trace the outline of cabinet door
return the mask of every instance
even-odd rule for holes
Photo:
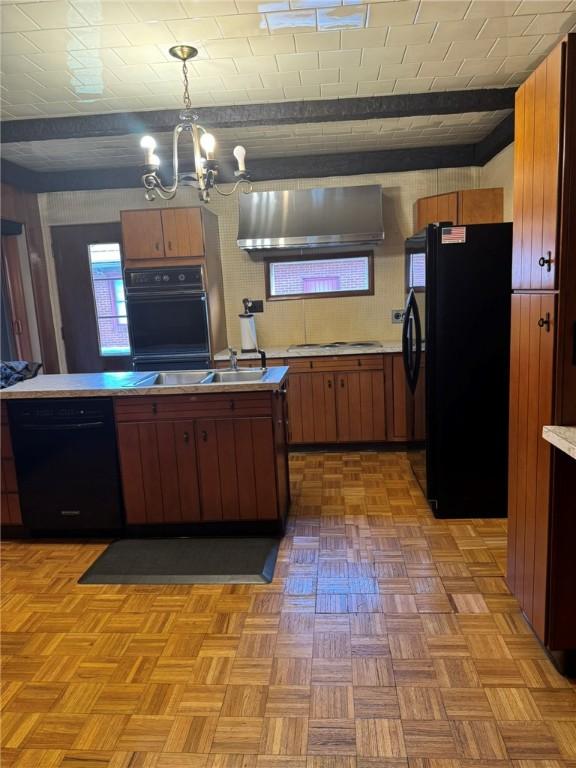
[[[155,259],[165,257],[162,230],[161,214],[159,210],[145,210],[141,211],[121,211],[121,219],[124,254],[124,261]]]
[[[410,437],[411,411],[409,407],[411,395],[407,385],[402,356],[398,354],[386,355],[386,381],[388,420],[387,437],[389,441],[407,441]]]
[[[199,208],[183,208],[181,209],[166,209],[161,211],[161,217],[163,233],[164,249],[166,257],[173,258],[200,257],[204,256],[204,249],[201,212]]]
[[[512,298],[510,389],[508,540],[508,557],[507,580],[541,641],[546,641],[546,600],[547,588],[550,475],[550,446],[542,437],[542,426],[551,423],[553,402],[553,365],[555,318],[555,296],[548,294],[515,294]]]
[[[198,458],[199,488],[203,522],[222,521],[276,519],[278,515],[273,428],[272,418],[200,419],[196,422],[196,441]]]
[[[513,254],[513,288],[529,290],[553,289],[555,284],[557,249],[558,193],[560,166],[561,144],[562,65],[563,48],[560,44],[540,65],[516,92],[515,127],[514,239]]]
[[[432,196],[418,199],[415,206],[415,229],[418,231],[426,226],[427,224],[438,221],[438,196]]]
[[[503,221],[503,188],[490,188],[488,189],[478,189],[464,190],[457,193],[458,197],[458,217],[454,221],[461,225],[492,223],[499,223]]]
[[[309,372],[307,373],[290,373],[288,383],[288,408],[289,442],[294,444],[309,443],[328,443],[337,441],[335,392],[334,388],[334,373]]]
[[[455,224],[458,223],[458,192],[453,192],[437,196],[437,217],[436,221],[449,221]]]
[[[361,371],[340,373],[335,374],[336,393],[337,437],[339,442],[359,442],[382,441],[386,440],[386,423],[384,377],[384,371]]]
[[[126,520],[128,524],[154,524],[194,522],[200,519],[194,433],[194,422],[179,421],[119,423],[117,429]]]

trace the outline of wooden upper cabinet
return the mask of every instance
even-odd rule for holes
[[[503,188],[487,188],[456,191],[439,195],[421,198],[415,202],[415,228],[417,232],[428,224],[441,221],[449,221],[455,224],[465,225],[487,223],[498,223],[503,221]]]
[[[550,481],[550,445],[542,438],[542,427],[553,422],[554,343],[556,323],[556,297],[552,294],[535,294],[526,293],[512,295],[510,387],[509,469],[508,525],[509,530],[507,582],[540,639],[546,643],[546,613],[548,560]]]
[[[204,253],[204,246],[201,213],[199,208],[183,208],[181,209],[166,209],[161,212],[165,257],[170,258],[202,257]]]
[[[167,259],[202,258],[205,254],[202,214],[199,208],[174,208],[172,209],[153,209],[121,212],[121,218],[125,263]]]
[[[121,220],[124,257],[125,261],[148,260],[163,258],[165,255],[161,215],[160,210],[141,210],[137,211],[121,211]]]
[[[558,191],[560,183],[561,150],[562,140],[563,62],[566,44],[561,42],[539,66],[516,92],[515,116],[514,201],[514,232],[512,289],[531,290],[554,289],[556,285],[559,205]]]

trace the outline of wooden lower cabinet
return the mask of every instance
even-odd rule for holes
[[[170,396],[154,398],[119,398],[116,404],[117,434],[126,521],[128,525],[153,525],[240,521],[284,521],[289,500],[284,404],[284,392],[237,394],[230,398],[222,396]]]
[[[289,442],[293,444],[324,443],[338,442],[334,373],[312,372],[303,373],[290,373],[288,384],[288,430]]]
[[[508,510],[509,524],[507,582],[540,639],[546,643],[549,554],[551,472],[551,446],[542,438],[542,427],[553,422],[554,341],[556,320],[556,297],[551,294],[514,294],[512,300],[510,391],[509,470],[509,497]]]
[[[385,441],[387,436],[385,398],[384,375],[383,371],[358,371],[354,372],[344,372],[335,374],[337,426],[338,442],[362,442]]]
[[[1,472],[0,481],[1,485],[0,502],[0,522],[2,526],[22,526],[22,520],[18,492],[18,488],[9,426],[6,407],[6,402],[1,402]]]
[[[276,511],[277,505],[274,458],[273,427],[272,421],[267,418],[200,419],[196,423],[196,442],[198,457],[198,481],[201,503],[203,521],[274,519],[277,515]]]

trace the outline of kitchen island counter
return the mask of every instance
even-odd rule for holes
[[[206,384],[183,384],[142,386],[137,384],[153,377],[154,372],[114,372],[75,374],[53,374],[39,376],[19,383],[2,391],[1,400],[16,399],[78,397],[118,397],[151,395],[155,396],[178,395],[275,391],[281,388],[288,373],[288,368],[284,366],[275,366],[268,369],[261,381],[231,382],[222,382]]]

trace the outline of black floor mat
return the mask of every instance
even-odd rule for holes
[[[269,583],[273,577],[280,540],[275,538],[198,538],[152,539],[126,539],[113,542],[79,579],[80,584],[170,584]]]

